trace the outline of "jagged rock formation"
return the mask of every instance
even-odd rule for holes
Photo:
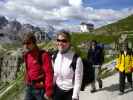
[[[17,75],[17,71],[18,72],[20,68],[19,69],[21,62],[22,64],[22,58],[19,54],[18,56],[18,52],[14,51],[10,51],[6,53],[1,57],[0,58],[0,80],[3,82],[9,82],[16,79]]]
[[[4,16],[0,16],[0,29],[5,26],[8,22],[8,21]]]
[[[14,42],[18,41],[17,42],[21,41],[21,40],[23,37],[24,33],[29,32],[34,32],[39,40],[39,41],[43,41],[48,39],[48,40],[50,39],[47,31],[44,31],[47,29],[43,29],[43,31],[40,27],[36,27],[30,24],[22,24],[16,20],[10,21],[7,20],[4,16],[0,16],[0,44],[1,42],[1,41],[6,43],[9,42],[7,43]],[[4,41],[3,39],[4,37]]]

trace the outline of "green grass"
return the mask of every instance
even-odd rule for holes
[[[1,93],[5,91],[8,87],[13,85],[13,87],[6,92],[0,99],[1,100],[15,100],[13,99],[17,97],[17,95],[21,94],[22,90],[24,90],[25,86],[24,85],[24,72],[23,68],[24,70],[24,66],[22,63],[20,67],[22,69],[17,73],[17,77],[16,80],[14,80],[9,82],[3,83],[5,84],[2,88],[1,86],[0,93]],[[0,85],[3,84],[2,82]]]
[[[117,40],[118,39],[118,35],[96,35],[92,34],[94,35],[90,34],[72,34],[72,44],[77,45],[78,45],[83,42],[85,41],[96,40],[99,42],[106,44],[109,44]]]
[[[18,78],[17,76],[17,79],[13,81],[8,85],[5,86],[7,87],[4,87],[3,93],[8,87],[13,85],[13,87],[6,92],[0,99],[1,100],[15,100],[13,99],[17,97],[17,95],[19,95],[22,91],[23,89],[24,91],[25,86],[24,85],[24,81],[23,74],[20,74]]]
[[[14,100],[15,97],[20,93],[21,93],[24,88],[24,84],[22,80],[18,80],[14,83],[15,85],[1,97],[0,100]],[[9,84],[9,86],[10,86],[10,85]]]
[[[16,49],[21,47],[22,45],[22,44],[18,42],[19,43],[12,43],[14,44],[9,43],[3,44],[2,47],[7,50],[16,50]]]

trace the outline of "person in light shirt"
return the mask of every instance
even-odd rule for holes
[[[75,54],[70,48],[71,48],[71,38],[69,33],[65,31],[58,32],[56,42],[58,50],[56,57],[53,64],[54,70],[54,82],[55,86],[54,91],[54,96],[53,100],[79,100],[79,94],[82,82],[83,70],[83,64],[81,58],[78,56],[76,63],[76,66],[75,71],[72,69],[71,64],[73,60],[73,58]]]

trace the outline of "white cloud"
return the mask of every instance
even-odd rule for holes
[[[83,7],[83,1],[81,0],[9,0],[4,3],[0,3],[0,15],[2,15],[6,16],[10,19],[16,19],[22,23],[28,23],[41,26],[46,25],[48,24],[53,25],[56,27],[65,27],[70,26],[74,27],[74,25],[70,25],[73,23],[63,23],[70,20],[76,20],[80,23],[82,21],[88,22],[92,22],[97,25],[97,24],[102,23],[109,23],[111,22],[127,16],[130,14],[133,14],[133,9],[131,8],[126,8],[121,10],[103,9],[95,9],[91,7]],[[77,25],[78,27],[78,24]]]
[[[69,0],[69,4],[73,6],[81,6],[82,4],[82,0]]]
[[[69,4],[68,0],[10,0],[6,3],[9,4],[10,7],[10,4],[17,5],[21,7],[22,9],[24,5],[29,6],[33,6],[39,9],[43,9],[47,10],[60,7],[63,6],[65,6]]]

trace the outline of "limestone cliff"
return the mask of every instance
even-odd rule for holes
[[[17,71],[18,72],[20,68],[20,64],[22,63],[22,58],[21,54],[18,54],[21,52],[17,51],[12,51],[14,50],[10,51],[9,51],[4,54],[2,54],[4,55],[0,57],[0,81],[5,82],[9,82],[16,79],[17,75]]]

